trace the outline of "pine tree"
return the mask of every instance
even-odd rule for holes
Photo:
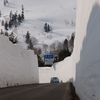
[[[4,0],[4,6],[6,6],[6,1]]]
[[[24,6],[22,4],[22,11],[24,11]]]
[[[1,25],[4,26],[4,20],[2,20]]]
[[[71,41],[72,39],[74,42],[75,34],[76,33],[72,33],[71,37]]]
[[[15,13],[14,17],[15,15],[15,22],[17,18],[17,13]]]
[[[17,26],[17,21],[15,19],[15,29]]]
[[[48,28],[47,23],[45,23],[44,28],[45,32],[48,32]]]
[[[12,24],[11,23],[11,19],[9,22],[9,28],[11,28]]]
[[[10,16],[9,14],[11,20],[12,16],[12,11],[10,11]]]
[[[71,55],[71,52],[70,54],[68,47],[66,51],[66,49],[61,50],[58,55],[59,61],[64,60],[64,58],[65,58]]]
[[[18,21],[21,22],[22,22],[22,19],[19,13],[18,17]]]
[[[38,59],[38,63],[39,67],[43,67],[44,65],[44,63],[42,59],[39,55],[37,55]]]
[[[68,48],[68,41],[69,40],[65,39],[63,45],[65,49]]]
[[[0,34],[3,34],[3,31],[2,28]]]
[[[8,0],[6,0],[6,3],[8,3]]]
[[[5,30],[8,30],[8,24],[6,20],[5,26]]]
[[[47,31],[49,32],[50,31],[50,27],[48,23],[48,27]]]
[[[22,20],[24,20],[24,14],[23,12],[21,18],[22,16]]]
[[[27,31],[26,35],[25,39],[26,37],[26,41],[24,42],[29,43],[30,39],[30,35],[29,31]]]

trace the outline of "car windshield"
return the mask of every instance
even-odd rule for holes
[[[56,77],[52,78],[55,79],[59,79]]]

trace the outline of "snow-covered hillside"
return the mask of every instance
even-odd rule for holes
[[[17,31],[14,33],[17,33],[19,39],[19,43],[25,47],[26,47],[25,42],[24,44],[25,38],[25,34],[26,36],[27,31],[29,31],[31,35],[31,37],[36,37],[38,40],[38,45],[46,44],[48,45],[57,40],[61,42],[62,41],[69,36],[75,31],[75,27],[76,21],[75,22],[76,16],[75,18],[76,8],[76,0],[57,0],[27,0],[8,0],[9,2],[10,3],[6,6],[3,5],[3,1],[1,0],[0,1],[0,9],[2,14],[0,22],[3,19],[8,19],[10,11],[12,11],[13,15],[16,11],[18,15],[19,14],[21,13],[22,4],[24,7],[25,21],[15,30],[14,28],[7,31],[9,32],[9,33],[14,30]],[[49,24],[52,29],[52,31],[48,33],[44,32],[44,25],[45,23]],[[5,28],[1,26],[2,30],[3,29]]]

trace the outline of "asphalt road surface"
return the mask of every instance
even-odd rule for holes
[[[72,100],[70,96],[70,91],[69,84],[67,83],[49,83],[45,84],[36,84],[23,86],[13,87],[6,88],[0,89],[0,100]]]

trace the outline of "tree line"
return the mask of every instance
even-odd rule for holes
[[[45,23],[44,26],[44,31],[46,32],[50,32],[51,30],[51,28],[49,24]]]
[[[29,50],[29,49],[34,51],[35,54],[40,55],[42,51],[41,50],[40,48],[35,48],[35,45],[38,44],[38,40],[34,37],[31,37],[30,33],[29,32],[28,30],[25,36],[25,41],[27,45],[27,49]]]
[[[1,21],[1,25],[5,27],[4,28],[7,32],[7,30],[13,28],[11,27],[15,26],[15,28],[19,25],[21,24],[19,23],[22,23],[24,19],[24,9],[22,4],[22,13],[21,14],[17,14],[17,10],[14,15],[11,10],[9,16],[9,21],[5,21],[3,20]]]
[[[58,40],[54,42],[49,46],[46,44],[43,45],[43,50],[44,48],[45,53],[54,55],[58,55],[57,58],[58,56],[58,61],[60,61],[64,59],[66,57],[70,56],[72,54],[74,46],[74,44],[75,32],[73,32],[70,39],[68,39],[66,38],[63,42],[59,42]],[[47,50],[49,47],[49,53]]]
[[[49,47],[47,44],[43,44],[43,48],[45,52],[45,54],[50,54],[55,56],[54,61],[54,63],[57,62],[64,60],[64,58],[71,56],[72,52],[73,52],[74,46],[75,33],[74,31],[71,35],[71,36],[70,40],[69,38],[67,38],[62,42],[57,41],[53,42]],[[43,67],[44,66],[44,62],[40,55],[38,55],[38,59],[39,67]],[[49,48],[49,52],[48,50]]]

